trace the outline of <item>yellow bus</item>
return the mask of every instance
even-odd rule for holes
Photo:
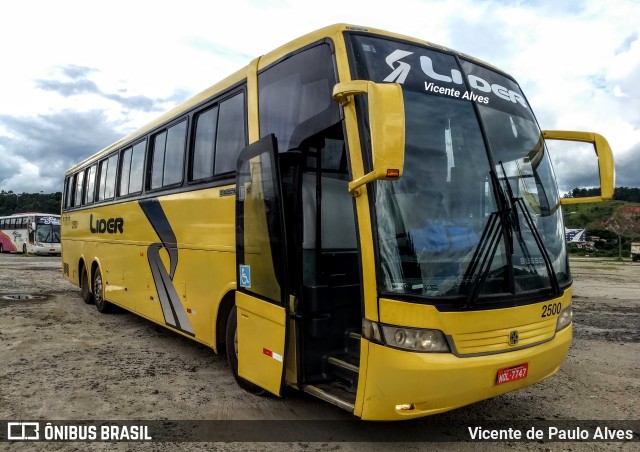
[[[126,137],[67,170],[61,215],[63,276],[81,288],[83,299],[104,313],[116,305],[226,354],[237,383],[250,392],[280,395],[285,385],[309,393],[367,420],[407,419],[438,413],[531,385],[556,373],[568,350],[572,338],[571,281],[558,191],[545,140],[556,139],[592,143],[599,158],[601,195],[586,201],[611,199],[613,188],[613,162],[608,144],[598,133],[541,131],[521,89],[511,76],[461,53],[407,36],[342,23],[310,33],[256,59],[242,69]]]

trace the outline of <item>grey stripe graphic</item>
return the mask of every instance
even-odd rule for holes
[[[148,247],[147,256],[166,324],[191,335],[195,335],[176,289],[173,284],[173,279],[178,262],[177,240],[162,207],[157,199],[149,199],[138,202],[161,241],[160,243],[153,243]],[[170,271],[167,270],[160,256],[160,252],[163,248],[167,251],[170,261]]]

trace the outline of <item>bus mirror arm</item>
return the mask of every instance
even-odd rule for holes
[[[587,132],[550,130],[546,130],[541,132],[545,140],[558,140],[591,143],[593,144],[598,161],[601,194],[599,196],[579,198],[561,198],[561,204],[565,205],[600,202],[613,199],[615,180],[615,173],[613,155],[610,147],[606,139],[602,135],[595,133]]]
[[[357,95],[368,95],[368,106],[369,126],[371,141],[371,149],[373,160],[373,171],[356,178],[348,184],[349,192],[356,196],[360,194],[358,188],[375,180],[398,180],[402,175],[404,163],[405,125],[404,104],[402,90],[400,84],[378,83],[366,80],[354,80],[335,84],[333,91],[333,99],[343,105],[347,122],[355,121],[355,110],[352,98]]]

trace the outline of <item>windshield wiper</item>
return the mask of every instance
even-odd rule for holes
[[[498,248],[501,237],[506,237],[508,248],[507,252],[509,272],[509,280],[513,281],[513,272],[510,257],[513,252],[513,238],[511,232],[512,210],[507,203],[496,174],[493,170],[489,170],[490,176],[494,190],[498,195],[498,211],[491,213],[484,229],[478,245],[463,277],[460,290],[467,293],[466,306],[473,306],[478,297],[480,289],[490,273],[492,263]]]
[[[513,263],[514,246],[513,241],[513,232],[515,231],[519,245],[525,257],[525,261],[533,273],[537,274],[522,232],[518,212],[519,208],[542,256],[548,274],[552,289],[556,295],[560,294],[559,285],[549,255],[537,230],[534,225],[533,220],[522,198],[515,197],[508,180],[506,180],[506,173],[503,164],[499,162],[506,184],[506,193],[495,172],[490,170],[490,176],[497,196],[498,210],[490,214],[488,220],[478,244],[461,282],[460,291],[467,294],[466,301],[466,306],[473,306],[478,298],[481,287],[491,273],[491,266],[498,248],[501,237],[505,238],[508,281],[511,291],[515,291],[515,277]]]
[[[528,226],[531,231],[537,246],[538,246],[546,268],[554,294],[558,296],[562,293],[561,292],[555,271],[554,270],[551,260],[538,231],[534,224],[531,215],[526,206],[522,198],[515,198],[515,209],[519,206],[523,213],[523,215]]]
[[[475,251],[463,277],[460,289],[461,292],[467,292],[466,306],[473,305],[478,295],[479,290],[486,279],[489,273],[493,259],[498,248],[503,223],[502,216],[499,212],[491,213]]]
[[[518,235],[518,240],[521,249],[525,256],[525,261],[533,273],[537,273],[525,241],[522,232],[519,222],[518,211],[519,206],[526,223],[533,236],[544,262],[554,294],[559,295],[560,290],[556,275],[549,255],[545,247],[538,231],[534,224],[533,219],[522,198],[523,197],[515,197],[505,171],[502,161],[499,164],[502,170],[508,195],[510,210],[513,216],[513,224]]]

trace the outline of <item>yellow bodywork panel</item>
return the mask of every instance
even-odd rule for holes
[[[554,312],[559,312],[571,304],[571,288],[564,291],[563,296],[557,299],[523,306],[500,309],[457,312],[440,312],[434,306],[380,299],[380,322],[386,324],[440,330],[452,341],[453,352],[461,356],[468,355],[493,353],[531,346],[550,340],[554,337],[558,314],[547,316],[544,307],[550,304],[562,304]],[[519,340],[514,346],[509,342],[510,332],[518,330]]]
[[[157,211],[162,213],[163,221],[170,225],[175,241],[163,243],[160,237],[138,201],[132,201],[64,213],[61,223],[64,252],[63,260],[70,268],[68,279],[79,285],[79,263],[84,262],[88,269],[97,266],[102,273],[106,299],[115,304],[215,348],[216,320],[220,300],[235,288],[235,254],[234,197],[223,195],[225,187],[220,187],[153,198]],[[171,309],[163,309],[160,290],[165,291],[165,286],[158,278],[158,270],[165,275],[166,291],[171,293],[170,300],[181,313],[183,322],[178,325],[171,324]],[[98,221],[117,218],[122,220],[122,231],[99,233],[91,233]],[[149,253],[157,253],[154,276]]]
[[[280,395],[283,376],[284,360],[286,311],[284,307],[267,302],[240,292],[236,292],[236,297],[238,332],[238,372],[240,376],[276,395]]]
[[[568,307],[571,301],[571,290],[567,289],[559,298],[529,305],[502,309],[467,312],[440,312],[434,306],[384,299],[380,299],[380,322],[384,324],[439,330],[446,335],[453,353],[420,353],[402,350],[362,340],[368,347],[363,346],[362,352],[368,351],[366,374],[361,374],[362,408],[359,414],[363,419],[376,420],[405,419],[439,413],[518,389],[540,381],[552,375],[558,370],[568,351],[572,336],[572,325],[555,332],[558,314],[548,315],[548,305],[561,305],[561,309]],[[501,384],[496,383],[498,370],[528,364],[528,375],[524,379]],[[515,330],[520,338],[516,344],[510,343],[510,334]],[[412,410],[395,409],[399,405],[413,405]],[[558,307],[551,312],[560,312]]]
[[[572,336],[572,327],[568,326],[556,334],[553,340],[538,346],[500,354],[463,358],[444,353],[415,353],[370,343],[368,349],[368,365],[366,375],[362,377],[365,385],[361,418],[367,420],[396,420],[414,418],[446,411],[509,392],[538,382],[556,373],[568,351]],[[528,376],[524,379],[502,384],[496,382],[498,370],[523,364],[528,363]],[[412,405],[413,409],[405,410],[397,409],[397,405]]]

